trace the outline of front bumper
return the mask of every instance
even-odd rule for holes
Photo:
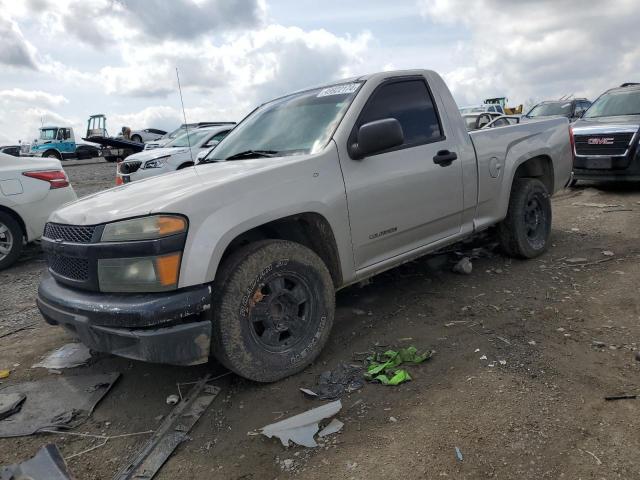
[[[82,291],[59,284],[49,274],[45,274],[39,286],[37,304],[46,322],[53,325],[61,325],[71,331],[90,349],[142,361],[178,365],[193,365],[207,362],[210,352],[211,322],[207,315],[211,304],[211,291],[209,286],[198,286],[165,293],[149,294],[110,294]]]

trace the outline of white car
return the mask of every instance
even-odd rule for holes
[[[505,112],[502,106],[498,104],[483,104],[479,105],[466,106],[459,108],[459,112],[463,115],[468,114],[489,112],[490,113],[496,113],[504,115]]]
[[[64,204],[76,200],[76,195],[58,159],[45,158],[16,157],[0,153],[0,270],[8,267],[18,259],[24,243],[38,240],[43,234],[45,224],[50,214]]]
[[[149,128],[141,130],[135,130],[131,132],[130,139],[135,142],[141,143],[145,143],[158,140],[164,137],[167,133],[166,131],[152,128]],[[117,136],[122,138],[122,131]]]
[[[192,166],[196,163],[199,154],[208,152],[220,142],[228,133],[234,125],[212,127],[203,127],[181,135],[163,147],[144,151],[131,155],[118,165],[116,183],[118,185],[149,177],[154,176]]]
[[[194,130],[207,127],[222,126],[228,126],[231,128],[235,126],[235,122],[196,122],[198,123],[183,124],[175,130],[165,134],[164,136],[159,139],[154,141],[146,142],[145,146],[145,150],[160,148],[165,146],[179,136],[185,134],[187,129]]]

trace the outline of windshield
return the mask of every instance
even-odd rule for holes
[[[526,117],[560,116],[570,116],[571,112],[571,102],[550,102],[548,103],[542,103],[535,106],[527,113]]]
[[[617,91],[606,93],[599,97],[586,112],[583,118],[590,118],[611,116],[632,115],[640,115],[640,90],[634,89],[633,90]]]
[[[52,140],[56,139],[57,133],[57,128],[50,128],[46,129],[41,129],[40,132],[40,137],[38,137],[42,140]]]
[[[190,134],[184,133],[165,145],[165,147],[186,147],[193,146],[201,142],[203,138],[211,132],[207,130],[195,130],[188,133]]]
[[[253,152],[268,152],[269,156],[294,155],[316,153],[325,147],[361,85],[360,81],[307,91],[275,100],[258,108],[229,133],[205,159],[209,161],[220,161],[233,157],[251,158]]]

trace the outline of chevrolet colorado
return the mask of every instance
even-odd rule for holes
[[[496,224],[503,251],[514,257],[533,258],[548,248],[551,223],[550,195],[564,187],[571,173],[572,151],[567,118],[561,118],[469,132],[444,81],[434,71],[416,70],[372,74],[287,95],[257,107],[195,167],[128,184],[85,198],[54,212],[42,243],[50,265],[39,286],[38,305],[47,323],[66,326],[92,349],[140,360],[186,365],[206,362],[210,355],[241,376],[261,382],[275,381],[301,370],[316,358],[328,338],[334,318],[334,292]]]

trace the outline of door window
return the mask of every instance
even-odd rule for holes
[[[416,79],[396,82],[385,84],[378,88],[372,95],[369,101],[365,106],[357,123],[357,128],[366,123],[387,118],[395,118],[400,122],[404,135],[404,143],[393,150],[443,140],[443,135],[436,109],[429,91],[424,81]]]

